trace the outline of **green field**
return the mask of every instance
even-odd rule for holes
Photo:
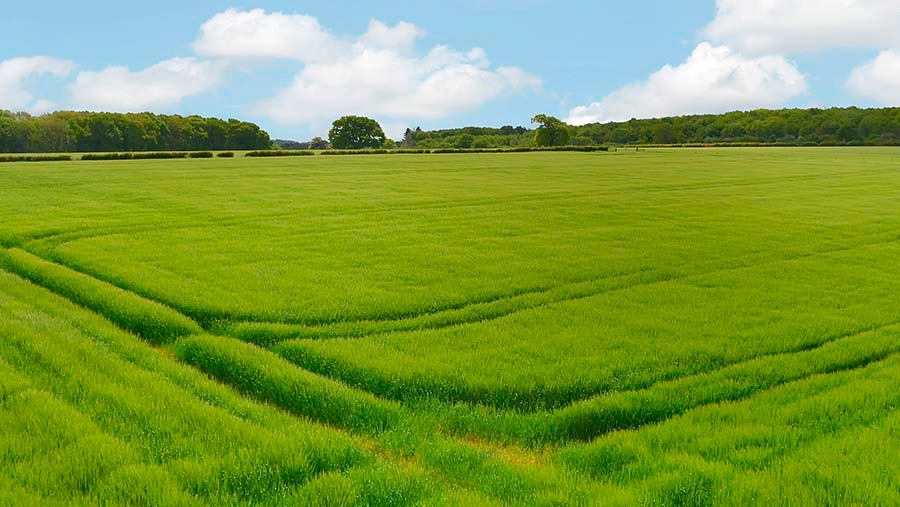
[[[455,154],[8,163],[0,170],[0,505],[55,505],[899,505],[900,490],[900,148],[722,148],[600,153]]]

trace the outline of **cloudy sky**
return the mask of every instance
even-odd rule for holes
[[[0,108],[40,113],[60,109],[158,112],[241,118],[259,123],[275,137],[301,139],[325,133],[333,120],[346,113],[376,117],[395,138],[408,126],[430,129],[471,125],[528,125],[529,117],[541,112],[556,115],[574,124],[754,108],[900,105],[900,0],[704,0],[560,1],[528,0],[356,1],[325,2],[270,0],[221,2],[209,0],[157,0],[153,2],[35,0],[6,3],[0,58]]]

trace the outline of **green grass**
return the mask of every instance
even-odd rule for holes
[[[163,357],[133,337],[64,300],[11,275],[0,272],[0,375],[4,380],[0,406],[3,431],[0,443],[4,474],[35,498],[53,498],[90,503],[152,505],[169,500],[187,505],[247,505],[293,493],[318,475],[373,464],[374,456],[337,431],[292,418],[264,406],[246,401],[191,369]]]
[[[633,484],[655,499],[651,503],[669,505],[749,504],[866,505],[893,505],[900,501],[896,436],[900,426],[900,389],[900,357],[895,356],[857,371],[818,376],[762,394],[746,402],[711,406],[644,430],[615,433],[587,445],[561,450],[557,459],[590,475],[620,484]]]
[[[157,344],[167,343],[178,337],[201,332],[200,326],[182,315],[158,303],[144,299],[132,293],[51,262],[46,261],[27,252],[18,249],[0,250],[0,266],[33,282],[48,288],[78,304],[102,314],[125,329],[129,330]]]
[[[388,429],[396,423],[399,417],[399,406],[382,401],[369,394],[358,392],[330,379],[320,377],[295,367],[274,354],[230,338],[207,336],[199,336],[182,339],[175,346],[176,357],[186,363],[193,365],[259,399],[277,404],[305,417],[352,430],[366,432],[376,432]]]
[[[394,399],[435,398],[451,402],[466,401],[504,408],[527,410],[557,408],[600,393],[643,388],[671,378],[705,372],[758,357],[812,348],[834,338],[899,321],[891,295],[900,291],[900,278],[890,278],[881,267],[900,254],[900,245],[889,243],[691,277],[681,280],[647,284],[537,308],[487,322],[436,330],[389,334],[365,339],[307,340],[282,343],[274,349],[304,367]],[[817,288],[815,303],[810,301],[809,290]],[[550,334],[547,322],[554,323]]]
[[[360,157],[286,157],[9,163],[0,166],[0,428],[0,501],[32,505],[890,505],[900,502],[897,464],[900,378],[900,273],[900,149],[659,149],[606,153],[403,154]]]

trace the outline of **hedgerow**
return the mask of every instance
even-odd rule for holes
[[[252,151],[245,154],[246,157],[277,157],[300,156],[311,156],[315,155],[315,152],[302,150],[298,151],[282,150],[267,150],[263,151]]]
[[[82,155],[80,160],[87,161],[115,160],[130,160],[134,158],[134,153],[92,153]]]
[[[431,150],[431,153],[438,154],[488,153],[517,153],[540,152],[586,152],[609,151],[609,148],[605,146],[547,146],[543,147],[526,147],[504,148],[442,148]]]
[[[72,160],[72,157],[67,155],[16,155],[14,156],[0,155],[0,163],[11,162],[36,162],[59,161],[68,161]]]
[[[232,158],[234,157],[234,153],[232,152],[221,152],[216,155],[216,156],[220,158]]]
[[[141,153],[140,152],[131,154],[133,159],[178,159],[187,158],[188,153],[180,152],[163,152]]]
[[[828,147],[849,146],[845,143],[825,143],[799,142],[715,142],[713,143],[687,143],[665,144],[629,144],[621,145],[625,148],[734,148],[741,147],[754,148],[777,147]]]
[[[81,160],[88,161],[119,160],[154,159],[177,159],[188,158],[189,153],[185,152],[128,152],[124,153],[97,153],[85,154],[81,156]]]
[[[393,152],[385,149],[372,149],[350,150],[324,150],[319,153],[322,155],[334,156],[353,155],[373,155],[388,154]]]
[[[190,158],[213,158],[214,156],[212,152],[204,151],[202,152],[190,152],[188,156]]]

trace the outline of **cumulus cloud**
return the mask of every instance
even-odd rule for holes
[[[233,59],[274,58],[294,59],[306,62],[325,61],[335,58],[349,46],[349,41],[343,41],[323,28],[315,17],[297,14],[268,13],[261,9],[242,11],[235,9],[229,9],[216,15],[202,25],[200,35],[193,45],[195,51],[202,56]]]
[[[858,67],[853,70],[847,83],[848,89],[855,95],[866,98],[885,105],[900,105],[900,52],[888,50],[882,52],[873,60]]]
[[[246,11],[230,9],[215,16],[204,24],[194,47],[199,54],[209,57],[244,60],[273,58],[294,60],[302,65],[291,84],[257,105],[258,111],[284,124],[307,124],[349,113],[396,118],[435,118],[473,109],[499,96],[541,86],[538,78],[514,67],[491,67],[486,52],[479,47],[465,52],[438,45],[423,55],[417,53],[416,44],[425,32],[411,23],[400,22],[392,26],[377,20],[370,21],[367,32],[357,37],[338,36],[323,28],[316,18],[297,14],[269,13],[261,9]]]
[[[416,40],[426,33],[412,23],[400,22],[393,27],[378,20],[371,20],[367,32],[356,39],[337,36],[323,27],[315,17],[300,14],[268,13],[262,9],[244,11],[229,9],[216,15],[202,25],[200,35],[193,45],[197,54],[208,57],[234,59],[256,59],[267,58],[290,59],[308,63],[332,61],[351,52],[356,45],[366,48],[388,49],[405,55],[414,50]]]
[[[191,58],[175,58],[164,61],[140,71],[132,71],[122,66],[112,66],[99,71],[84,71],[79,73],[75,81],[70,87],[73,102],[79,107],[126,112],[165,109],[175,106],[184,98],[210,90],[220,83],[224,68],[223,64]]]
[[[29,78],[42,75],[50,75],[58,77],[64,77],[70,74],[75,65],[70,61],[43,56],[21,57],[0,61],[0,107],[15,110],[24,110],[34,113],[43,113],[54,107],[53,103],[43,99],[35,99],[34,95],[26,88],[26,83]]]
[[[411,128],[411,126],[404,122],[382,122],[381,125],[388,139],[402,139],[404,135],[407,128]]]
[[[425,35],[425,31],[413,24],[405,22],[399,22],[393,27],[377,20],[371,20],[367,32],[359,38],[359,44],[363,47],[392,50],[401,54],[411,54],[415,49],[416,40]]]
[[[486,62],[483,51],[478,50],[462,53],[443,47],[434,48],[422,58],[406,57],[389,50],[362,47],[346,58],[331,63],[309,64],[296,76],[293,83],[259,106],[262,112],[282,123],[300,123],[352,113],[400,118],[437,118],[472,109],[503,94],[538,86],[540,80],[518,69],[503,67],[491,70]]]
[[[674,67],[667,64],[643,82],[631,84],[587,106],[577,107],[570,112],[567,122],[576,125],[597,122],[624,121],[633,118],[643,118],[702,113],[720,113],[734,110],[781,106],[792,97],[806,93],[807,87],[805,78],[791,62],[780,56],[766,56],[755,58],[746,58],[723,46],[715,47],[705,42],[698,45],[685,63]]]
[[[747,54],[789,54],[833,48],[875,48],[900,47],[900,1],[891,0],[717,0],[717,14],[714,20],[704,31],[706,37],[717,43],[721,43]]]

